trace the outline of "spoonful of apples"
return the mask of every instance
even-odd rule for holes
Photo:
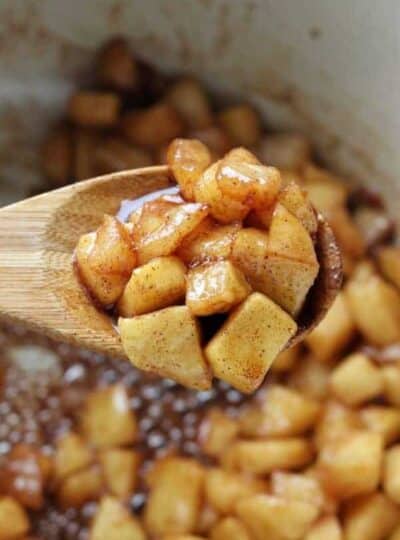
[[[324,316],[339,291],[342,280],[341,257],[331,229],[323,217],[314,210],[303,191],[295,184],[282,185],[278,169],[261,164],[249,151],[240,148],[233,150],[221,160],[213,164],[207,148],[198,141],[180,139],[171,143],[168,153],[168,166],[157,166],[114,173],[77,183],[0,209],[0,317],[6,321],[22,323],[51,337],[124,359],[128,357],[139,368],[155,372],[195,388],[209,388],[212,375],[222,378],[244,392],[251,392],[260,384],[269,366],[279,351],[301,341]],[[197,346],[203,362],[201,377],[190,379],[191,358],[172,362],[180,354],[190,357]],[[250,349],[257,360],[250,376],[246,355]],[[181,338],[168,342],[164,330],[169,327]],[[235,362],[243,363],[238,379],[228,373],[235,370]],[[238,336],[246,346],[238,348],[230,334]],[[270,335],[255,328],[257,321],[270,331]],[[185,340],[185,332],[196,337],[196,344]],[[154,356],[161,357],[159,370]]]

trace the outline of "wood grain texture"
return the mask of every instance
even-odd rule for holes
[[[167,167],[162,166],[117,173],[82,182],[11,205],[0,210],[0,317],[11,322],[22,322],[34,329],[55,338],[114,356],[125,357],[118,334],[108,316],[96,309],[79,282],[73,267],[73,252],[80,235],[93,230],[101,223],[104,213],[115,214],[118,210],[121,200],[135,198],[170,185]]]
[[[82,182],[23,201],[0,210],[0,317],[10,322],[22,322],[31,328],[57,339],[121,358],[126,358],[119,335],[108,316],[96,308],[79,281],[73,265],[73,252],[80,236],[97,228],[106,212],[115,216],[123,199],[134,199],[147,193],[167,187],[171,184],[168,169],[165,165],[111,174]],[[299,331],[289,345],[299,342],[319,322],[331,305],[340,288],[342,280],[341,257],[331,230],[320,215],[316,249],[320,265],[320,272],[298,320]]]

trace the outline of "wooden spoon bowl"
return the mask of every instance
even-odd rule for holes
[[[167,166],[158,166],[111,174],[75,184],[11,205],[0,210],[0,317],[9,322],[22,322],[31,328],[54,338],[113,356],[126,358],[118,333],[109,316],[96,308],[79,281],[73,265],[73,252],[80,236],[99,227],[105,213],[116,215],[122,200],[138,198],[150,192],[171,186],[171,178]],[[342,274],[340,254],[331,230],[320,215],[316,249],[320,265],[319,275],[298,320],[299,330],[290,344],[298,342],[321,320],[333,301],[341,286]]]

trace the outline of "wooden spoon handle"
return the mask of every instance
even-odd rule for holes
[[[125,357],[118,335],[109,317],[96,309],[77,279],[72,264],[73,251],[80,235],[95,229],[100,223],[105,213],[115,214],[122,199],[138,197],[151,191],[165,187],[169,184],[167,167],[153,167],[145,170],[126,171],[89,180],[17,203],[0,210],[0,317],[11,322],[22,322],[33,329],[55,338],[115,356]]]

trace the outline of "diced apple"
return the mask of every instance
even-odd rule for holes
[[[356,406],[368,400],[378,397],[383,394],[384,388],[384,383],[383,376],[380,369],[365,355],[361,353],[353,353],[342,361],[332,372],[330,385],[333,393],[336,396],[347,405],[352,406]]]
[[[156,258],[137,268],[133,271],[130,279],[118,303],[118,313],[124,317],[131,317],[158,310],[177,303],[185,296],[186,286],[186,268],[179,258],[172,256],[165,256]]]
[[[130,444],[135,441],[137,433],[137,425],[134,413],[130,408],[128,396],[125,389],[122,385],[115,385],[110,387],[93,391],[88,397],[85,404],[81,420],[81,426],[83,434],[90,444],[99,448],[110,447],[119,445]]]
[[[242,221],[248,213],[250,209],[248,206],[234,199],[223,194],[218,184],[216,176],[220,163],[221,162],[217,161],[206,169],[194,187],[194,199],[199,203],[208,204],[210,215],[220,222],[226,224],[236,221]]]
[[[217,172],[217,182],[223,194],[233,199],[241,202],[251,207],[262,208],[268,208],[273,204],[278,194],[281,184],[281,180],[279,172],[276,168],[238,160],[235,155],[235,149],[224,157],[219,164]]]
[[[378,492],[370,495],[349,501],[345,509],[343,521],[344,538],[347,540],[383,540],[387,538],[398,523],[399,517],[399,511],[397,506],[387,497],[383,494]]]
[[[237,540],[251,540],[248,530],[242,522],[238,518],[234,517],[226,517],[218,522],[211,530],[210,535],[210,540],[224,540],[228,539]]]
[[[103,488],[103,479],[100,469],[96,466],[92,466],[92,467],[73,473],[63,480],[57,489],[57,499],[59,504],[63,509],[72,508],[78,508],[82,506],[87,502],[97,500],[101,495]]]
[[[244,300],[251,293],[251,288],[242,272],[238,269],[229,261],[221,261],[197,267],[189,271],[187,283],[186,304],[194,315],[201,316],[205,316],[217,313],[224,313]]]
[[[92,296],[104,306],[112,305],[120,297],[130,276],[116,273],[103,273],[93,268],[91,260],[91,255],[95,247],[97,237],[96,233],[90,233],[81,236],[78,243],[75,254],[80,277]]]
[[[338,207],[343,207],[346,205],[349,189],[342,180],[326,170],[309,163],[303,170],[304,187],[313,206],[324,215],[328,215]]]
[[[266,257],[264,264],[262,273],[256,282],[251,282],[253,288],[267,295],[290,314],[295,317],[299,314],[303,306],[307,296],[317,277],[319,271],[319,267],[318,263],[312,265],[310,264],[290,259],[283,256],[271,254]]]
[[[178,205],[176,208],[169,211],[163,224],[150,233],[140,238],[136,245],[137,250],[138,264],[142,265],[156,257],[164,256],[172,254],[179,246],[184,238],[194,230],[207,215],[208,211],[204,204],[189,203]]]
[[[380,248],[377,254],[377,260],[380,270],[384,277],[394,284],[398,288],[400,288],[400,248],[396,247],[389,246],[385,246]]]
[[[102,498],[98,509],[94,519],[90,534],[90,540],[146,540],[146,536],[138,519],[133,516],[123,504],[113,497],[106,496]]]
[[[228,134],[235,144],[242,145],[246,147],[250,147],[257,143],[261,134],[261,124],[259,115],[252,107],[247,104],[240,104],[236,105],[230,106],[220,112],[218,116],[219,123]]]
[[[365,339],[374,345],[383,346],[392,344],[400,341],[400,293],[394,286],[384,281],[368,264],[363,262],[357,267],[347,285],[345,291],[349,307],[357,327],[363,335]]]
[[[311,333],[305,338],[305,342],[316,357],[321,361],[325,362],[337,356],[346,346],[355,334],[356,330],[355,324],[348,305],[348,301],[344,293],[340,292],[337,296],[325,317]]]
[[[240,417],[240,430],[243,435],[247,437],[279,437],[300,435],[305,432],[313,426],[317,419],[320,411],[320,406],[318,402],[306,397],[295,391],[276,384],[269,387],[261,402],[257,402],[252,406],[244,410]]]
[[[207,455],[216,457],[220,455],[230,443],[232,443],[238,434],[239,428],[237,421],[229,417],[223,412],[217,409],[211,409],[206,416],[200,427],[199,436],[200,442],[203,452]]]
[[[200,511],[204,481],[204,472],[199,463],[191,459],[170,457],[156,464],[155,469],[151,474],[150,494],[146,505],[144,518],[148,532],[153,536],[190,533],[194,531]]]
[[[371,405],[363,408],[360,412],[361,421],[367,429],[382,435],[385,445],[389,445],[391,444],[400,438],[400,412],[397,408],[378,405]]]
[[[294,369],[291,370],[287,381],[287,385],[301,393],[305,397],[315,400],[324,401],[329,391],[330,376],[331,370],[330,366],[315,359],[314,355],[307,355],[298,359],[296,358]]]
[[[383,455],[383,438],[378,434],[366,430],[351,432],[341,438],[326,444],[319,453],[319,468],[324,485],[328,492],[337,497],[343,499],[373,492],[379,484]]]
[[[126,499],[133,493],[137,478],[137,472],[140,462],[140,453],[129,449],[124,449],[113,448],[101,451],[99,458],[103,473],[106,486],[111,494],[121,499]]]
[[[193,189],[200,176],[211,163],[211,154],[207,147],[200,141],[193,139],[176,139],[168,146],[167,157],[167,162],[171,169],[176,180],[179,185],[183,195],[187,201],[193,200],[194,194]]]
[[[309,528],[318,515],[318,509],[310,503],[297,500],[293,500],[289,501],[285,499],[268,495],[255,495],[238,501],[236,512],[241,520],[245,523],[255,540],[264,540],[268,539],[279,540],[301,540],[307,532]]]
[[[265,475],[270,473],[277,469],[291,470],[303,467],[311,462],[314,456],[313,446],[310,440],[302,438],[287,438],[271,440],[266,439],[253,441],[253,440],[235,442],[225,451],[230,453],[231,464],[233,469],[238,469],[246,473],[260,475]]]
[[[261,493],[267,491],[267,486],[265,482],[237,473],[225,471],[222,469],[215,468],[207,470],[205,477],[205,496],[208,503],[218,512],[222,514],[230,514],[234,512],[235,504],[241,499],[257,493]]]
[[[82,437],[74,432],[69,432],[62,436],[57,443],[54,461],[55,465],[54,469],[55,479],[59,482],[71,474],[85,468],[90,465],[93,459],[93,453]]]
[[[301,170],[305,164],[309,161],[311,154],[311,146],[309,140],[303,135],[296,133],[280,133],[276,134],[268,134],[261,140],[257,149],[257,154],[263,163],[283,169],[297,171]]]
[[[298,184],[291,182],[283,188],[278,197],[278,201],[292,214],[298,219],[310,235],[314,235],[317,231],[318,225],[316,214],[305,193]]]
[[[286,257],[318,268],[318,263],[313,243],[309,234],[299,220],[286,209],[283,205],[278,203],[274,210],[269,232],[269,252],[276,255]]]
[[[29,519],[22,505],[20,505],[17,501],[10,497],[0,497],[0,540],[15,540],[22,537],[27,534],[30,528],[30,524]]]
[[[229,258],[231,254],[236,235],[240,229],[240,223],[228,225],[218,225],[210,219],[205,219],[193,233],[187,236],[183,241],[176,253],[179,258],[186,264],[190,266]]]
[[[343,532],[339,520],[334,516],[324,516],[313,525],[305,537],[305,540],[343,540]]]
[[[271,491],[273,495],[289,500],[300,500],[310,503],[320,511],[322,511],[326,501],[326,496],[320,483],[315,476],[298,473],[291,473],[279,471],[274,471],[271,476]]]
[[[171,104],[180,115],[189,128],[198,129],[207,128],[211,125],[213,120],[211,108],[208,95],[203,86],[197,80],[188,77],[181,78],[169,87],[165,97],[166,101]]]
[[[252,392],[261,384],[270,366],[278,354],[297,330],[297,326],[293,319],[278,306],[267,297],[259,293],[253,293],[237,308],[230,315],[222,327],[211,340],[205,348],[205,353],[215,376],[224,380],[243,392]]]
[[[195,319],[187,306],[176,306],[128,319],[120,318],[118,323],[123,346],[132,363],[139,369],[152,372],[164,377],[171,378],[186,386],[197,389],[206,389],[210,387],[211,381],[211,375],[204,358],[200,342],[199,330]]]

